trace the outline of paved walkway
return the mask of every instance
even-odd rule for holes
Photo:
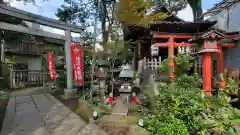
[[[116,99],[115,104],[113,107],[112,112],[112,114],[125,115],[129,114],[128,113],[128,105],[127,107],[126,103],[124,103],[123,99],[127,98],[125,97],[127,96],[122,96],[122,95]]]
[[[86,123],[70,110],[64,106],[61,102],[56,99],[49,94],[39,94],[39,95],[15,96],[11,97],[9,101],[8,106],[3,125],[2,130],[0,135],[86,135],[81,131],[86,125]]]
[[[45,94],[46,92],[44,89],[44,87],[28,87],[30,88],[26,88],[20,89],[10,92],[10,96],[13,96],[11,97],[16,96],[27,96],[41,94]]]

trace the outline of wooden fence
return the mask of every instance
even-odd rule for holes
[[[160,76],[159,75],[159,71],[160,65],[162,61],[160,55],[158,58],[154,58],[156,57],[149,59],[151,58],[147,59],[145,56],[144,61],[144,69],[150,68],[151,69],[154,71],[154,77]]]

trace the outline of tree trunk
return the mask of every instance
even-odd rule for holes
[[[191,8],[192,8],[193,18],[194,21],[200,21],[204,19],[201,15],[202,15],[202,11],[201,0],[187,0]]]
[[[102,45],[105,46],[106,46],[106,45],[108,41],[108,31],[106,29],[106,17],[108,16],[106,4],[104,0],[102,0],[101,3],[101,12],[99,12],[103,14],[100,14],[101,18],[101,25],[103,40]]]
[[[197,5],[197,16],[195,17],[197,17],[195,21],[197,20],[201,21],[205,18],[202,16],[202,8],[201,3],[202,5],[201,0],[198,0]]]

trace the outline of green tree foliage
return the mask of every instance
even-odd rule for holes
[[[188,0],[153,0],[153,5],[152,3],[153,8],[157,10],[159,7],[164,6],[168,8],[172,13],[176,15],[178,12],[179,11],[180,11],[185,8],[186,8],[187,4],[188,4],[187,1]]]
[[[193,62],[192,64],[193,58],[193,57],[186,55],[178,54],[178,55],[173,57],[173,58],[175,62],[175,69],[174,74],[178,76],[179,76],[186,73],[186,71],[189,71],[193,66]],[[169,73],[170,69],[169,71],[169,68],[168,64],[171,58],[168,58],[164,60],[160,66],[160,72],[161,74],[168,73]]]
[[[119,20],[129,25],[134,25],[146,27],[149,27],[149,24],[153,22],[155,20],[162,20],[166,18],[167,16],[166,14],[162,13],[161,12],[153,15],[154,14],[151,14],[147,15],[146,12],[147,8],[148,8],[152,5],[152,1],[148,1],[146,2],[143,0],[120,0],[120,1],[117,8],[116,14]]]
[[[232,107],[229,103],[230,100],[228,95],[226,93],[222,92],[215,96],[209,97],[200,89],[199,84],[201,84],[200,78],[196,75],[187,75],[187,70],[190,66],[191,60],[190,56],[181,56],[175,56],[176,69],[175,67],[175,73],[179,73],[174,80],[174,84],[171,89],[169,84],[160,88],[159,89],[159,93],[156,97],[156,102],[155,109],[150,111],[149,112],[150,108],[145,110],[145,126],[149,131],[151,135],[157,135],[161,134],[170,135],[176,134],[189,135],[203,135],[210,134],[219,135],[223,133],[230,135],[235,135],[234,131],[231,127],[234,120],[239,119],[239,110]],[[182,67],[186,67],[186,69],[176,67],[181,63]],[[168,62],[163,62],[164,66],[162,67],[168,66]],[[182,72],[180,75],[180,71]]]
[[[85,27],[91,26],[90,25],[91,21],[89,21],[89,19],[93,19],[93,15],[92,17],[93,12],[91,10],[91,3],[89,3],[89,5],[85,5],[88,3],[84,3],[84,1],[80,0],[78,1],[70,0],[66,0],[64,1],[65,3],[59,8],[58,8],[56,13],[55,14],[59,19],[59,20],[70,23],[75,24],[81,25]]]

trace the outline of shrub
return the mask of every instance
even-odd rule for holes
[[[155,97],[156,105],[154,110],[149,111],[150,109],[146,108],[143,110],[145,122],[145,128],[149,131],[151,135],[176,135],[174,134],[182,135],[206,135],[212,128],[215,135],[224,133],[229,135],[233,135],[235,134],[231,127],[233,120],[240,116],[238,114],[240,111],[232,107],[229,103],[230,99],[226,92],[221,92],[216,96],[209,97],[200,89],[201,81],[198,75],[194,74],[189,76],[186,72],[192,65],[189,61],[193,59],[184,56],[180,56],[180,58],[175,57],[175,59],[176,67],[174,72],[177,73],[175,78],[173,87],[171,89],[169,85],[159,88],[159,94]],[[168,65],[162,65],[161,68],[162,70]],[[181,64],[186,65],[181,69]],[[167,64],[167,62],[163,62],[163,64]],[[176,62],[177,58],[179,62]],[[188,67],[185,70],[184,67]]]
[[[231,125],[231,119],[235,119],[237,115],[233,115],[236,110],[231,107],[230,104],[225,101],[225,97],[212,97],[211,99],[204,94],[199,88],[186,88],[178,86],[172,87],[174,88],[166,87],[159,91],[160,95],[156,98],[157,100],[157,104],[154,111],[145,111],[145,115],[146,127],[152,135],[156,135],[161,132],[162,133],[166,127],[170,128],[169,126],[175,125],[174,131],[172,128],[170,133],[172,132],[176,134],[186,133],[182,131],[184,125],[190,134],[194,134],[205,135],[208,129],[217,128],[219,132],[226,132]]]
[[[153,115],[148,118],[150,118],[148,122],[147,120],[147,128],[150,133],[150,135],[189,135],[188,130],[186,126],[182,120],[176,118],[172,118],[168,117],[168,119],[160,121],[159,119],[158,119]]]
[[[7,92],[1,91],[0,92],[0,101],[3,100],[4,100],[8,99],[8,95]]]

